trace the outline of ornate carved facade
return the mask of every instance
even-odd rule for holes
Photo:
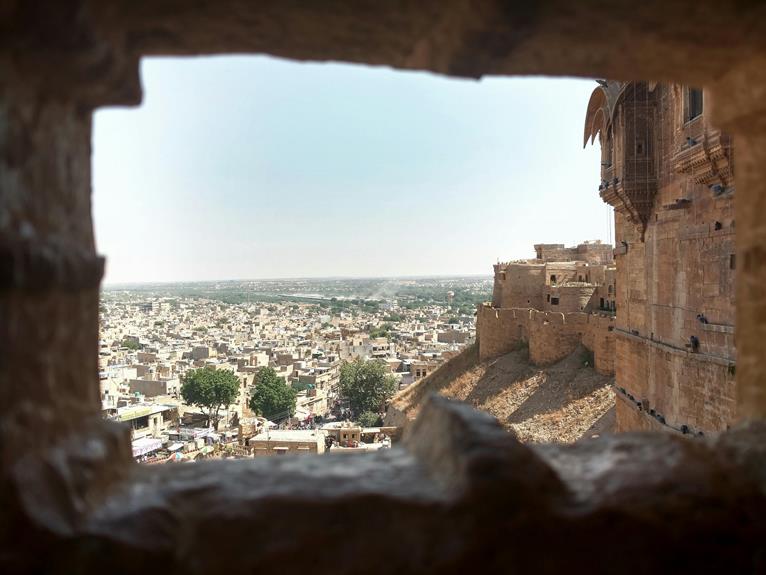
[[[601,82],[591,98],[586,115],[584,143],[600,138],[602,153],[600,196],[615,209],[617,283],[617,354],[615,363],[618,404],[618,430],[669,428],[690,434],[725,430],[736,418],[735,386],[734,305],[735,244],[733,154],[730,136],[711,126],[702,91],[682,86],[644,82]]]

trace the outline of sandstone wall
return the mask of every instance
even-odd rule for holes
[[[615,373],[615,336],[614,332],[615,318],[614,316],[602,314],[590,314],[583,333],[582,344],[588,349],[593,352],[594,358],[594,369],[600,374],[610,375]]]
[[[529,327],[529,350],[530,360],[537,365],[546,365],[562,359],[573,352],[582,341],[582,334],[587,321],[587,316],[581,313],[567,314],[552,312],[533,312]]]
[[[496,272],[495,290],[499,290],[500,295],[493,296],[493,302],[497,307],[506,308],[524,308],[543,309],[543,291],[546,281],[544,264],[511,263],[506,265],[504,279],[499,279]]]
[[[538,259],[548,262],[556,262],[583,261],[598,264],[606,264],[611,263],[613,258],[611,244],[594,243],[583,243],[573,247],[567,247],[563,244],[536,244],[534,246]]]
[[[546,263],[546,284],[551,285],[558,285],[566,282],[577,281],[577,266],[576,262],[558,261]]]
[[[686,343],[692,335],[708,340],[696,315],[703,314],[710,324],[732,327],[734,323],[734,271],[735,235],[732,198],[715,198],[706,186],[688,185],[684,195],[694,207],[681,210],[658,210],[655,221],[647,226],[644,253],[645,264],[643,269],[647,291],[645,303],[630,301],[630,305],[646,303],[646,335],[654,333],[656,339],[677,343]],[[670,184],[658,192],[657,205],[670,204],[679,194],[677,185]],[[719,352],[728,356],[734,349],[731,340],[728,345],[718,342]]]
[[[679,430],[685,425],[693,432],[726,430],[736,417],[736,396],[735,369],[733,363],[705,353],[694,353],[684,348],[678,348],[623,332],[618,332],[616,340],[616,387],[625,389],[637,402],[641,402],[645,410],[653,410],[665,420],[665,424]],[[618,431],[628,431],[634,429],[630,420],[621,421],[618,416]]]
[[[613,262],[612,246],[611,244],[590,243],[586,244],[581,244],[577,246],[577,255],[576,259],[584,260],[590,263],[603,264],[607,264]]]
[[[670,78],[715,89],[717,116],[738,132],[742,145],[738,242],[744,262],[739,301],[739,342],[747,391],[741,404],[752,419],[766,415],[766,367],[760,355],[764,337],[765,255],[766,142],[763,121],[766,20],[759,2],[682,2],[606,3],[549,1],[510,8],[504,2],[378,2],[350,3],[120,1],[73,0],[64,2],[3,2],[3,87],[0,91],[0,249],[2,266],[0,304],[0,441],[3,462],[0,495],[0,571],[7,573],[146,573],[237,573],[276,571],[324,573],[458,573],[482,568],[485,572],[594,573],[619,564],[623,573],[751,573],[764,571],[763,432],[757,420],[715,442],[686,442],[660,435],[605,437],[594,443],[524,447],[507,435],[489,417],[443,400],[432,400],[403,447],[340,462],[340,455],[289,463],[277,458],[248,462],[211,461],[196,465],[138,467],[132,462],[128,429],[98,418],[98,288],[102,265],[95,252],[90,206],[91,111],[98,106],[140,103],[139,57],[247,53],[424,70],[473,78],[494,74],[568,74],[590,77]],[[631,50],[613,49],[628,37]],[[598,540],[598,556],[587,551]]]
[[[678,428],[685,426],[701,431],[720,431],[732,423],[736,417],[734,367],[737,357],[734,338],[735,302],[735,244],[733,156],[729,138],[710,125],[705,102],[702,114],[689,120],[684,102],[685,88],[677,85],[658,85],[653,91],[652,129],[636,136],[624,133],[626,107],[618,111],[615,126],[615,156],[606,161],[614,164],[613,175],[631,177],[622,167],[641,166],[633,177],[645,177],[647,193],[654,188],[652,203],[642,222],[631,211],[641,206],[625,204],[625,193],[607,198],[615,206],[617,331],[622,332],[617,347],[616,385],[660,413],[668,425]],[[638,164],[633,145],[648,145],[657,164]],[[618,412],[618,428],[632,430],[636,418],[619,420],[625,409]],[[697,353],[691,353],[691,341],[699,342]],[[600,291],[597,298],[609,299]]]
[[[492,359],[511,351],[522,342],[528,343],[530,359],[534,364],[543,365],[553,363],[567,356],[581,344],[594,353],[594,368],[600,373],[608,375],[614,373],[614,318],[610,316],[577,312],[567,314],[524,309],[514,309],[494,308],[484,305],[479,308],[477,316],[477,338],[480,360]]]
[[[513,350],[520,340],[526,340],[528,329],[528,318],[531,310],[523,309],[494,308],[486,305],[478,307],[477,322],[477,339],[479,351],[479,357],[481,361],[503,355]]]
[[[569,284],[567,285],[553,285],[545,287],[545,303],[541,310],[547,311],[564,313],[589,311],[598,307],[593,305],[592,301],[593,295],[597,289],[595,285],[583,285]]]
[[[642,410],[637,409],[633,402],[621,393],[617,392],[615,398],[616,419],[617,423],[616,431],[652,431],[673,432],[674,430],[658,421],[658,420]]]

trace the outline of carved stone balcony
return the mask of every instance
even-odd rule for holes
[[[731,153],[731,138],[717,130],[703,132],[698,138],[691,138],[673,157],[673,165],[676,172],[690,176],[696,184],[709,185],[720,183],[725,187],[733,184]]]
[[[645,159],[627,159],[624,164],[624,174],[622,178],[615,176],[603,183],[600,192],[600,197],[607,203],[613,206],[617,212],[624,214],[630,222],[639,227],[643,231],[652,209],[657,189],[657,185],[653,162]]]

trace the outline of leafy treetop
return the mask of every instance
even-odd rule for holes
[[[388,373],[385,363],[378,361],[366,361],[358,358],[353,361],[344,363],[341,367],[339,389],[341,397],[348,400],[353,414],[360,414],[367,412],[380,413],[384,408],[386,402],[396,393],[397,385],[395,377]]]
[[[262,416],[271,421],[276,421],[290,417],[294,414],[296,402],[296,392],[279,377],[273,368],[268,367],[260,370],[257,374],[255,380],[255,388],[249,400],[249,406],[256,414]]]
[[[229,370],[218,370],[210,367],[188,371],[183,378],[181,393],[183,400],[188,404],[200,407],[207,417],[207,426],[212,422],[215,427],[220,419],[219,412],[221,408],[229,405],[235,401],[239,395],[240,383],[236,375]]]
[[[134,351],[139,350],[141,346],[137,338],[125,337],[121,343],[122,346]]]

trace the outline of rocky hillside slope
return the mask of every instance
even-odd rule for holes
[[[432,392],[467,402],[476,408],[490,413],[524,442],[568,442],[611,431],[614,417],[614,398],[611,386],[614,378],[598,374],[587,364],[588,354],[582,347],[552,366],[538,367],[530,364],[526,350],[522,349],[489,361],[479,362],[476,346],[471,346],[424,379],[412,385],[395,396],[386,415],[386,424],[403,425],[415,418],[424,399]]]

